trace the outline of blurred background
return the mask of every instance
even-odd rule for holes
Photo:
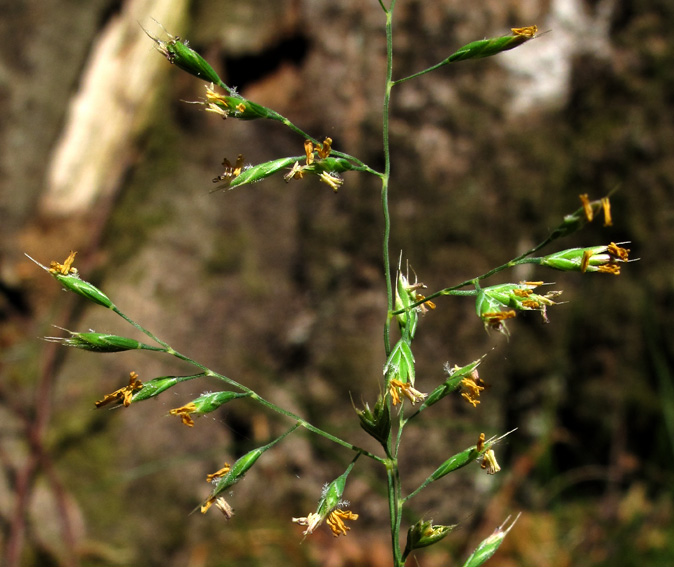
[[[121,309],[179,350],[357,444],[377,450],[360,429],[350,404],[376,401],[384,356],[381,337],[386,308],[381,261],[380,187],[374,178],[348,173],[338,194],[311,178],[286,184],[280,176],[228,192],[211,192],[224,157],[254,163],[303,152],[303,140],[273,122],[223,120],[187,103],[204,97],[204,84],[166,63],[142,29],[166,39],[163,29],[187,39],[245,97],[275,109],[317,138],[332,137],[333,146],[381,169],[381,106],[385,65],[384,16],[377,1],[267,0],[0,0],[0,349],[0,552],[5,566],[387,566],[390,560],[382,471],[361,460],[349,479],[346,496],[360,517],[347,537],[336,540],[324,528],[305,540],[290,519],[314,511],[322,485],[342,473],[352,455],[299,431],[266,454],[228,498],[237,513],[228,523],[217,511],[189,515],[210,490],[204,476],[286,430],[290,424],[241,400],[186,427],[167,413],[218,384],[192,381],[131,408],[95,410],[93,402],[127,383],[130,370],[144,379],[190,371],[167,357],[138,352],[102,356],[50,344],[40,338],[90,329],[142,338],[115,315],[65,292],[23,253],[47,265],[76,249],[79,273],[103,289]],[[452,0],[398,0],[395,21],[395,76],[400,78],[440,61],[469,41],[534,24],[546,33],[516,50],[491,59],[456,64],[393,89],[392,257],[405,259],[431,291],[458,283],[512,258],[541,240],[579,205],[579,193],[597,199],[612,191],[614,227],[602,228],[600,220],[550,250],[627,241],[635,259],[619,277],[530,270],[500,275],[491,281],[552,280],[566,302],[549,310],[549,325],[534,313],[510,322],[511,339],[485,332],[470,298],[445,298],[422,320],[415,344],[418,389],[428,392],[443,379],[443,363],[464,365],[488,351],[479,373],[489,386],[476,410],[456,398],[442,400],[409,428],[402,449],[404,486],[411,491],[444,459],[472,444],[482,430],[490,437],[517,428],[496,450],[503,471],[491,477],[474,464],[432,486],[412,502],[409,523],[421,517],[460,527],[440,544],[415,555],[418,566],[457,565],[510,514],[524,513],[492,563],[503,567],[671,565],[674,560],[673,494],[674,408],[673,360],[674,274],[672,267],[674,168],[674,5],[665,0],[489,0],[474,5]]]

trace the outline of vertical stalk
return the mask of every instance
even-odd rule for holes
[[[383,235],[383,259],[387,298],[387,315],[384,330],[384,337],[385,349],[387,358],[391,351],[389,334],[393,308],[393,291],[391,273],[389,244],[391,227],[388,197],[391,164],[389,134],[389,116],[391,89],[394,84],[392,80],[393,62],[392,27],[393,10],[395,5],[395,0],[392,0],[390,7],[386,12],[386,28],[387,62],[386,79],[383,110],[383,146],[385,166],[382,182],[381,199],[384,222]]]
[[[382,119],[383,145],[385,164],[384,174],[382,178],[381,200],[384,223],[383,234],[383,265],[386,284],[387,302],[387,314],[384,329],[384,344],[387,358],[391,354],[390,335],[390,324],[392,319],[393,305],[393,288],[390,259],[390,233],[391,227],[388,195],[391,166],[389,131],[389,118],[391,90],[394,84],[392,79],[393,69],[393,49],[392,32],[393,12],[396,0],[391,1],[388,9],[380,2],[386,14],[386,35],[387,59],[386,78]],[[398,442],[395,442],[386,465],[387,475],[387,481],[393,562],[393,567],[404,567],[399,541],[402,510],[401,488],[397,458]]]
[[[398,413],[397,438],[392,441],[392,457],[389,464],[390,472],[387,476],[389,487],[389,493],[391,516],[392,544],[394,567],[404,567],[405,559],[401,556],[400,534],[404,501],[402,497],[402,490],[398,465],[398,455],[402,431],[405,424],[402,405]]]
[[[386,466],[389,506],[389,510],[391,525],[392,551],[393,553],[393,567],[404,567],[404,562],[402,558],[399,540],[402,503],[400,496],[400,487],[398,466],[397,459],[393,458],[388,461]]]

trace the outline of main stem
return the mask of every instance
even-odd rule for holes
[[[395,0],[393,0],[389,9],[386,14],[387,67],[383,111],[383,147],[385,163],[384,173],[382,180],[381,201],[384,221],[383,236],[383,259],[387,298],[387,315],[384,328],[384,339],[386,355],[388,357],[391,351],[390,342],[390,324],[393,308],[393,291],[391,273],[389,244],[391,224],[388,198],[391,164],[389,134],[389,118],[391,90],[393,85],[392,77],[393,67],[392,38],[392,16]]]
[[[387,312],[384,330],[384,342],[387,359],[391,352],[390,337],[390,325],[392,317],[394,300],[389,248],[391,227],[388,194],[390,178],[391,164],[389,133],[389,119],[391,91],[394,84],[392,79],[393,71],[393,51],[392,30],[393,12],[396,0],[392,0],[388,9],[382,4],[386,14],[386,30],[387,62],[386,79],[383,110],[383,146],[385,162],[384,174],[382,180],[381,200],[384,221],[383,236],[383,259],[387,298]],[[404,562],[401,553],[399,538],[400,534],[402,511],[400,480],[397,459],[397,442],[394,453],[390,454],[386,464],[393,563],[394,567],[404,567]]]

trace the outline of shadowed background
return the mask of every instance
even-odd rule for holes
[[[0,422],[0,551],[7,566],[389,565],[390,557],[381,471],[362,461],[350,476],[346,495],[360,518],[347,538],[336,540],[324,529],[305,540],[289,518],[313,512],[322,484],[341,474],[352,455],[301,432],[266,454],[232,493],[236,516],[227,523],[218,513],[188,514],[210,491],[204,476],[287,429],[290,424],[241,400],[187,428],[166,413],[218,384],[188,382],[153,400],[124,409],[95,411],[93,401],[124,385],[133,369],[142,379],[188,372],[188,367],[152,354],[95,355],[45,343],[38,337],[62,334],[54,326],[138,336],[119,318],[68,294],[23,255],[24,251],[46,264],[78,249],[77,268],[127,313],[177,349],[353,442],[377,450],[358,425],[350,403],[375,402],[384,357],[381,337],[386,307],[381,262],[380,186],[374,178],[349,173],[337,195],[313,178],[287,184],[279,177],[228,192],[210,193],[224,157],[254,163],[303,152],[302,140],[276,123],[224,121],[187,103],[205,96],[204,84],[166,63],[140,26],[163,38],[158,21],[206,57],[226,82],[251,100],[272,107],[317,138],[331,136],[335,147],[381,169],[381,103],[385,66],[384,17],[377,2],[172,0],[0,1],[3,49],[0,55]],[[509,514],[525,512],[499,552],[499,566],[668,565],[674,556],[672,527],[674,396],[671,379],[673,295],[672,244],[674,42],[670,39],[674,8],[658,0],[487,1],[471,6],[452,0],[398,0],[395,30],[395,77],[403,77],[435,63],[470,41],[536,23],[546,34],[498,58],[457,64],[394,88],[391,130],[393,152],[392,255],[401,253],[431,292],[475,276],[533,246],[579,205],[579,193],[597,199],[614,189],[612,229],[596,223],[554,248],[631,241],[633,262],[616,277],[530,270],[499,276],[492,283],[525,279],[554,281],[568,303],[549,309],[550,325],[534,313],[510,322],[511,340],[484,331],[470,299],[443,299],[421,322],[415,345],[418,389],[429,392],[443,378],[443,363],[464,365],[489,351],[479,373],[490,386],[477,410],[452,397],[425,413],[403,442],[405,488],[411,491],[444,459],[473,443],[481,430],[489,436],[519,428],[496,452],[503,472],[488,478],[476,464],[444,479],[413,501],[414,515],[462,529],[416,558],[421,566],[456,565]]]

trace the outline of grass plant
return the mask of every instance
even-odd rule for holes
[[[223,160],[224,171],[212,180],[221,188],[228,191],[269,179],[290,183],[314,176],[336,193],[344,185],[343,172],[352,171],[378,178],[381,184],[381,262],[387,309],[382,319],[382,344],[370,346],[381,353],[382,369],[378,394],[360,408],[345,402],[344,412],[351,412],[364,431],[375,440],[379,450],[368,450],[333,432],[316,426],[303,417],[274,403],[236,378],[204,365],[172,347],[117,306],[102,290],[87,282],[74,267],[75,251],[64,261],[41,266],[65,288],[116,314],[147,337],[152,345],[109,333],[67,331],[66,337],[47,337],[51,341],[97,353],[146,350],[180,359],[193,367],[193,373],[180,376],[159,376],[146,381],[131,371],[128,384],[96,401],[96,407],[119,405],[131,407],[162,394],[180,382],[208,378],[220,381],[223,390],[205,393],[169,411],[187,427],[195,427],[195,418],[245,399],[287,419],[287,431],[210,474],[212,493],[198,506],[202,514],[215,507],[229,519],[234,515],[226,496],[255,464],[289,436],[303,429],[351,452],[353,457],[347,468],[326,481],[316,507],[292,521],[302,527],[302,535],[309,536],[324,525],[336,536],[346,535],[358,518],[358,502],[349,503],[349,473],[367,458],[385,471],[390,530],[392,567],[403,567],[419,549],[439,543],[455,527],[422,518],[408,524],[410,502],[431,484],[474,462],[489,475],[500,471],[496,455],[498,444],[510,431],[493,435],[479,434],[474,443],[430,467],[425,480],[410,492],[404,492],[399,463],[406,458],[400,451],[403,435],[421,413],[435,411],[446,396],[458,396],[477,409],[485,386],[477,370],[484,357],[444,369],[444,379],[429,392],[420,392],[415,386],[414,340],[423,315],[435,309],[435,302],[444,296],[469,297],[475,301],[476,322],[487,330],[509,336],[508,321],[522,311],[537,311],[547,323],[549,309],[555,306],[561,292],[550,290],[543,280],[486,285],[488,278],[523,264],[531,264],[541,271],[550,269],[570,272],[618,274],[630,251],[621,244],[611,243],[539,254],[542,250],[600,217],[606,226],[612,223],[608,196],[593,200],[582,194],[578,209],[562,217],[558,226],[541,242],[524,253],[465,281],[447,283],[446,287],[428,292],[425,285],[411,276],[401,256],[392,254],[390,200],[395,198],[395,180],[391,157],[389,127],[392,99],[398,85],[455,64],[462,65],[528,44],[538,36],[537,26],[513,28],[509,34],[475,41],[452,51],[443,61],[405,77],[395,78],[393,26],[396,0],[377,0],[372,7],[382,11],[382,30],[386,38],[386,73],[382,80],[381,118],[383,170],[378,170],[338,148],[332,139],[314,137],[271,108],[254,103],[223,82],[208,62],[184,41],[163,31],[160,38],[147,34],[170,63],[206,83],[202,108],[227,120],[270,120],[298,135],[304,152],[249,166],[241,154],[233,162]],[[464,562],[464,567],[477,567],[492,557],[518,518],[504,518]]]

